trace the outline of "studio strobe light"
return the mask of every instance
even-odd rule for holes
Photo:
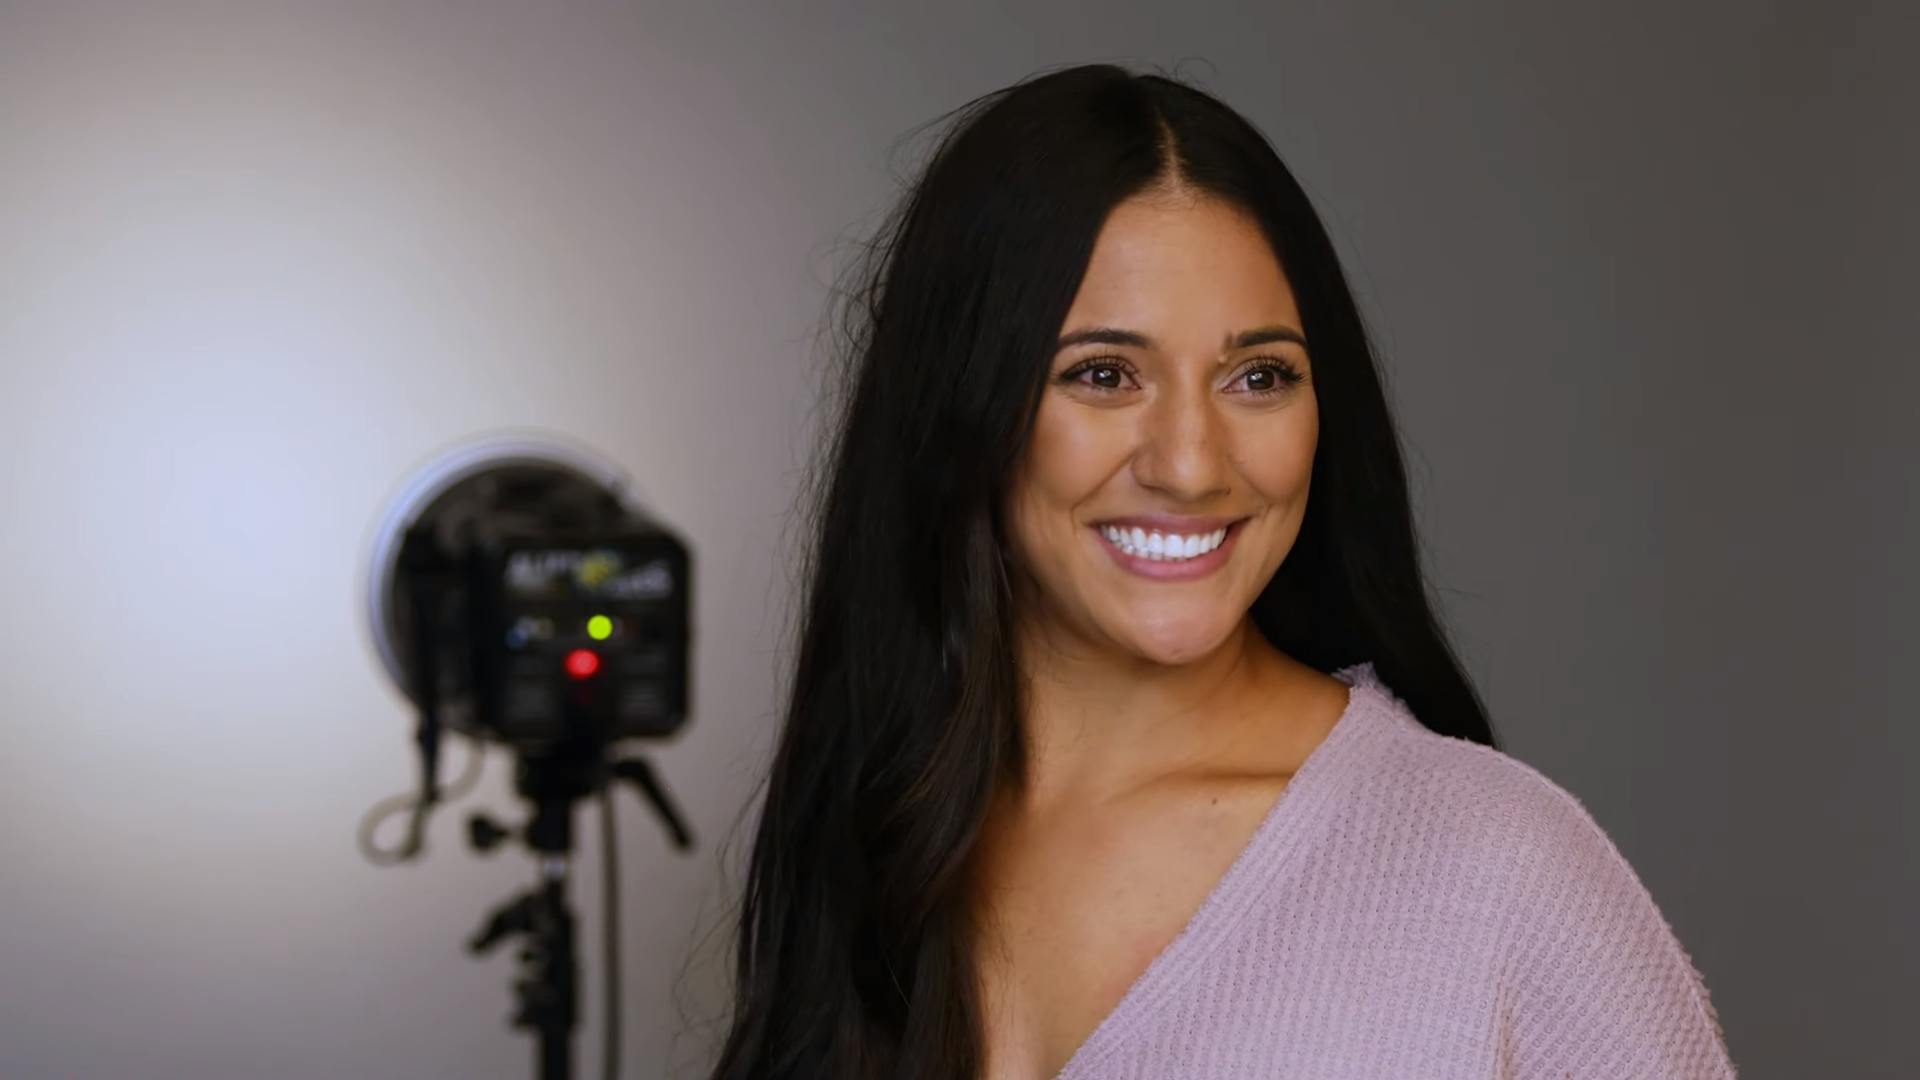
[[[420,762],[419,791],[376,806],[363,823],[359,840],[370,859],[385,864],[417,857],[430,811],[477,780],[479,755],[486,745],[501,744],[515,753],[515,789],[530,805],[529,817],[516,829],[477,813],[467,823],[471,843],[483,852],[516,837],[538,856],[538,884],[494,910],[467,944],[473,952],[486,952],[510,937],[523,937],[514,1024],[537,1034],[537,1075],[544,1080],[571,1076],[571,1033],[578,1019],[573,919],[565,901],[575,802],[599,795],[607,882],[607,1076],[618,1064],[617,866],[610,785],[627,780],[657,814],[679,850],[691,848],[691,835],[644,757],[609,754],[614,741],[672,736],[688,719],[690,555],[686,546],[635,499],[622,472],[590,451],[545,435],[507,435],[460,447],[429,464],[408,482],[380,520],[367,561],[366,594],[369,631],[388,674],[413,705]],[[464,778],[444,793],[437,775],[440,740],[447,729],[472,737],[475,751]],[[373,840],[380,821],[398,814],[407,819],[400,843],[384,849]]]

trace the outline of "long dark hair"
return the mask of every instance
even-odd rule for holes
[[[1299,538],[1251,611],[1259,629],[1285,654],[1324,671],[1364,660],[1431,730],[1496,746],[1485,710],[1436,620],[1423,575],[1401,451],[1363,322],[1324,229],[1306,195],[1259,130],[1213,96],[1179,79],[1098,63],[1043,72],[953,110],[920,177],[881,229],[844,296],[845,341],[829,436],[807,486],[796,660],[737,917],[732,1019],[711,1080],[973,1080],[983,1058],[964,892],[968,857],[996,786],[1024,774],[1008,551],[999,511],[1036,412],[1058,336],[1105,218],[1117,203],[1171,177],[1250,211],[1270,239],[1296,297],[1313,357],[1321,429]]]

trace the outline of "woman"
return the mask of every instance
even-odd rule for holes
[[[1733,1074],[1705,987],[1645,889],[1580,803],[1503,752],[1428,603],[1396,437],[1361,318],[1310,201],[1256,129],[1213,97],[1171,79],[1095,64],[1046,73],[963,105],[877,245],[853,300],[846,383],[806,552],[798,659],[739,909],[735,1014],[713,1078],[1013,1080],[1204,1077],[1725,1077]]]

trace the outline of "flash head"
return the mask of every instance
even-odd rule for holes
[[[383,515],[369,556],[367,614],[371,635],[390,678],[417,708],[432,709],[439,726],[530,751],[561,744],[671,735],[685,723],[689,710],[690,558],[687,546],[635,498],[621,469],[593,452],[551,437],[517,434],[480,440],[445,453],[415,474]]]

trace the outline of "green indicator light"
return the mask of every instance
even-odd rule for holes
[[[587,629],[589,636],[596,640],[607,640],[613,632],[613,621],[605,615],[594,615],[588,620]]]

